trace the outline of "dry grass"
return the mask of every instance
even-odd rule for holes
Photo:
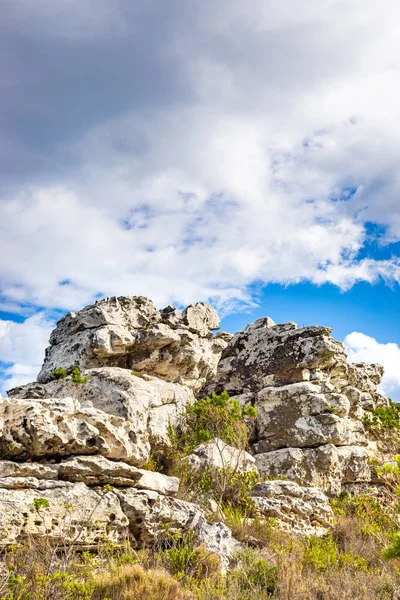
[[[169,574],[164,570],[145,570],[140,564],[125,564],[101,571],[94,579],[94,586],[95,590],[90,600],[103,600],[108,597],[111,600],[192,600],[193,596],[184,590],[180,584]]]
[[[388,542],[392,531],[381,514],[362,499],[345,506],[331,535],[323,539],[294,537],[279,531],[268,523],[250,519],[237,512],[226,513],[237,536],[249,544],[238,554],[234,567],[226,577],[219,574],[217,559],[195,544],[193,536],[163,539],[150,550],[135,552],[128,547],[121,549],[106,547],[96,555],[56,551],[44,540],[28,540],[0,556],[0,600],[249,600],[393,600],[394,589],[400,588],[400,560],[383,560],[382,549]]]

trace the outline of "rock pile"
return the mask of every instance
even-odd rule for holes
[[[308,534],[325,532],[333,520],[326,494],[337,494],[350,483],[369,482],[373,477],[369,460],[374,450],[363,424],[363,416],[377,406],[386,406],[389,401],[376,390],[383,373],[377,365],[353,365],[348,362],[343,345],[331,338],[328,327],[297,328],[294,322],[276,326],[270,318],[258,320],[237,334],[213,333],[220,321],[211,306],[196,303],[181,311],[171,307],[159,312],[151,301],[142,297],[108,298],[62,318],[53,332],[38,381],[8,391],[9,398],[0,398],[0,547],[32,535],[47,535],[51,540],[91,548],[107,539],[118,543],[128,538],[137,546],[152,542],[165,524],[178,531],[196,530],[200,542],[220,554],[224,566],[237,543],[224,523],[208,523],[204,513],[197,504],[178,499],[179,480],[144,468],[153,451],[161,452],[168,442],[168,425],[177,423],[187,407],[204,394],[226,390],[243,404],[251,402],[259,410],[249,453],[240,453],[217,439],[196,449],[186,460],[195,468],[233,466],[244,471],[258,470],[262,479],[280,477],[282,481],[261,481],[254,490],[253,503],[261,516],[275,519],[281,527]],[[77,367],[88,381],[76,384],[70,373]],[[68,375],[63,379],[54,379],[54,370],[62,368]]]

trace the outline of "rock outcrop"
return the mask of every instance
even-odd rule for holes
[[[255,462],[255,458],[247,452],[230,446],[221,439],[217,438],[210,442],[201,444],[185,459],[195,471],[199,470],[202,471],[207,468],[228,469],[235,471],[247,472],[256,470]]]
[[[219,328],[219,318],[211,306],[200,303],[188,306],[183,312],[170,307],[159,312],[151,301],[143,297],[113,297],[102,300],[75,313],[69,313],[59,321],[50,338],[50,345],[47,349],[43,365],[37,381],[45,383],[51,380],[55,369],[62,368],[70,373],[76,366],[82,370],[100,367],[120,367],[159,377],[167,381],[183,384],[198,390],[215,371],[221,352],[226,345],[223,336],[214,336],[212,331]]]
[[[295,323],[276,325],[269,317],[254,322],[235,335],[223,352],[216,374],[203,388],[203,393],[226,390],[244,403],[252,403],[258,410],[256,426],[252,441],[252,447],[259,472],[264,476],[290,478],[304,485],[316,486],[330,494],[337,494],[348,483],[371,481],[373,474],[368,463],[375,449],[363,424],[363,417],[378,406],[388,406],[388,400],[376,389],[384,373],[380,365],[349,364],[343,344],[331,338],[329,327],[305,327],[299,329]]]
[[[107,298],[61,319],[53,332],[38,381],[10,390],[8,398],[0,398],[0,546],[6,546],[30,536],[45,536],[53,543],[68,544],[83,548],[94,548],[106,541],[120,543],[129,538],[135,547],[153,543],[166,525],[174,532],[193,531],[210,552],[217,552],[225,569],[237,544],[224,523],[209,523],[199,504],[178,499],[179,479],[145,469],[150,456],[161,453],[169,441],[169,425],[178,426],[183,413],[200,395],[226,390],[243,404],[252,403],[258,411],[248,453],[231,447],[218,439],[198,447],[185,459],[193,469],[226,468],[244,472],[258,470],[262,479],[253,491],[253,505],[262,519],[274,519],[281,528],[299,533],[321,535],[333,524],[327,495],[335,495],[344,489],[376,481],[376,475],[369,461],[375,450],[362,419],[378,406],[388,406],[388,401],[377,389],[384,371],[377,365],[349,364],[343,344],[331,338],[329,327],[298,327],[293,323],[278,325],[268,318],[258,320],[234,336],[224,333],[213,335],[220,322],[214,310],[206,304],[194,304],[181,311],[169,307],[159,312],[151,301],[142,297]],[[83,373],[82,383],[74,382],[71,373],[77,366]],[[68,373],[64,379],[55,379],[54,370],[62,368]],[[262,481],[266,478],[285,478],[278,481]]]
[[[114,367],[104,367],[96,369],[88,369],[82,373],[89,379],[84,385],[73,383],[69,377],[63,380],[54,380],[48,383],[33,383],[8,391],[9,396],[16,400],[3,402],[3,410],[8,412],[3,418],[4,427],[12,428],[7,444],[14,439],[18,430],[29,430],[18,434],[18,439],[25,439],[27,444],[31,444],[31,418],[35,419],[34,435],[36,439],[36,445],[40,446],[40,436],[48,434],[48,423],[61,418],[65,419],[65,428],[59,432],[61,439],[54,446],[54,452],[65,455],[74,453],[68,448],[63,451],[63,440],[79,440],[82,454],[93,454],[97,453],[117,459],[122,459],[139,467],[148,460],[151,449],[168,443],[168,424],[176,425],[187,406],[194,402],[195,398],[190,388],[147,375],[139,376],[133,375],[130,370]],[[79,430],[72,434],[68,430],[68,423],[75,428],[79,426]],[[19,418],[21,422],[18,429],[15,420]],[[22,399],[26,401],[19,410]],[[28,420],[24,419],[25,413],[29,416]],[[12,454],[16,457],[16,447]],[[5,448],[5,456],[9,455]]]

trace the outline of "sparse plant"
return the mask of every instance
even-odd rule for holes
[[[66,370],[60,367],[53,371],[53,378],[57,380],[61,380],[65,379],[67,375]]]
[[[83,384],[88,382],[88,377],[86,376],[82,376],[80,370],[77,366],[72,372],[71,377],[71,381],[78,384]]]

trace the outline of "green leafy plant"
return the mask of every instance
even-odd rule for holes
[[[325,570],[337,564],[338,560],[338,549],[332,536],[328,536],[321,538],[314,536],[305,539],[304,560],[318,570]]]
[[[77,366],[72,372],[71,377],[71,381],[75,383],[82,384],[87,383],[88,379],[88,377],[86,376],[81,376],[81,373],[79,368]]]
[[[390,431],[400,429],[400,405],[395,403],[390,399],[390,405],[386,407],[378,407],[373,410],[370,415],[364,415],[363,422],[366,427],[379,430]]]
[[[33,503],[34,507],[37,511],[41,509],[45,509],[49,508],[50,505],[48,500],[44,498],[40,497],[42,498],[34,498]]]
[[[218,438],[226,443],[239,449],[244,449],[248,443],[249,427],[254,421],[258,410],[250,404],[242,408],[238,400],[230,397],[225,391],[220,394],[212,393],[211,395],[198,400],[188,408],[183,418],[179,433],[175,440],[186,455],[200,444]]]
[[[53,371],[53,378],[57,380],[61,380],[66,378],[67,375],[66,370],[60,367]]]

